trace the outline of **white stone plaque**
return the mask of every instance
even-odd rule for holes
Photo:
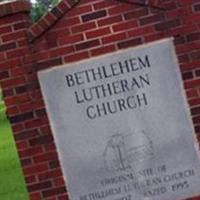
[[[160,41],[128,49],[92,59],[70,64],[39,72],[39,78],[50,121],[71,200],[175,200],[200,195],[200,167],[198,147],[191,121],[188,107],[184,93],[180,73],[172,39],[165,39]]]

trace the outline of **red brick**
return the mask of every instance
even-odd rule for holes
[[[40,127],[40,132],[46,134],[51,134],[51,129],[49,125],[48,126],[44,126]]]
[[[18,30],[25,29],[29,26],[29,22],[25,21],[24,21],[17,23],[13,25],[14,29],[14,30]]]
[[[142,44],[142,39],[140,38],[134,38],[134,39],[123,41],[118,43],[117,45],[119,49],[127,48],[130,47],[135,46],[141,44]]]
[[[3,94],[3,95],[6,100],[9,96],[10,97],[14,96],[14,90],[12,88],[8,89],[5,89],[4,87]]]
[[[63,13],[67,10],[69,9],[69,5],[66,3],[64,2],[66,1],[61,1],[58,5],[58,7]]]
[[[24,126],[21,122],[21,124],[14,124],[12,125],[12,129],[15,135],[16,134],[19,132],[20,132],[24,130]]]
[[[6,60],[5,62],[1,62],[0,65],[0,69],[2,70],[6,69],[10,69],[20,65],[21,63],[21,59],[19,58],[15,58],[11,60]]]
[[[54,194],[53,196],[55,197],[50,197],[45,200],[57,200],[56,196]]]
[[[80,43],[75,45],[75,49],[78,51],[87,49],[95,47],[99,45],[100,45],[100,43],[98,39],[93,39],[95,40],[92,40]]]
[[[59,18],[63,16],[63,12],[57,7],[54,7],[51,11],[52,14],[57,18]]]
[[[33,138],[29,140],[30,146],[34,146],[39,145],[37,146],[41,145],[51,143],[53,142],[53,138],[52,135],[48,135],[46,134],[35,138]]]
[[[49,144],[45,144],[44,148],[45,146],[44,150],[45,148],[45,152],[50,152],[55,151],[56,147],[54,143],[47,143]]]
[[[48,161],[58,159],[57,154],[56,152],[49,152],[51,153],[47,153],[40,155],[35,156],[33,159],[35,163],[39,163]]]
[[[0,26],[2,26],[18,23],[20,21],[28,20],[27,19],[27,14],[17,13],[14,15],[12,15],[4,17],[3,20],[0,21]]]
[[[34,138],[40,134],[38,130],[36,129],[31,129],[33,130],[28,130],[19,132],[15,134],[15,140],[18,141],[27,140],[33,138]]]
[[[197,87],[200,86],[200,79],[197,79],[193,80],[185,81],[184,84],[186,89],[191,88]]]
[[[19,86],[15,87],[15,90],[16,94],[21,94],[27,92],[27,89],[26,85],[21,85],[23,86]]]
[[[192,108],[192,106],[196,106],[200,105],[200,98],[193,98],[195,99],[191,99],[189,100],[189,104]]]
[[[11,26],[2,26],[4,27],[0,27],[0,35],[2,35],[6,33],[13,31],[12,30]]]
[[[187,97],[189,99],[196,97],[198,97],[198,91],[197,90],[192,88],[193,89],[190,89],[186,91]]]
[[[166,17],[167,19],[171,19],[176,18],[182,16],[182,17],[187,16],[192,14],[192,12],[193,12],[191,7],[187,6],[188,7],[180,7],[176,9],[170,10],[166,13]]]
[[[155,14],[150,16],[144,17],[140,19],[139,18],[140,25],[144,25],[154,23],[161,21],[165,20],[164,19],[164,15],[159,13],[160,14]]]
[[[121,13],[127,12],[127,11],[135,9],[134,8],[134,6],[130,6],[129,4],[121,3],[122,4],[117,5],[114,7],[108,9],[109,13],[109,15],[115,15]]]
[[[42,192],[43,196],[43,197],[47,197],[57,194],[61,194],[66,193],[66,188],[64,187],[60,187],[56,188],[48,190]]]
[[[49,161],[49,168],[51,169],[55,169],[60,167],[60,165],[59,160],[53,160]]]
[[[18,106],[11,106],[13,107],[8,107],[6,112],[7,112],[8,115],[11,116],[19,113],[19,111],[17,107]]]
[[[194,197],[190,200],[199,200],[200,198],[200,196],[195,196],[197,197]],[[200,135],[197,135],[197,139],[199,136]]]
[[[5,100],[6,104],[11,106],[12,105],[18,105],[22,103],[24,103],[30,101],[30,96],[27,94],[22,94],[20,95],[6,98]]]
[[[198,60],[200,60],[200,50],[192,53],[191,54],[191,58],[193,61]]]
[[[57,177],[62,176],[62,173],[60,169],[53,169],[55,170],[47,171],[43,170],[43,172],[38,175],[39,181],[42,181],[47,180],[53,178],[59,178]]]
[[[195,71],[195,75],[198,77],[200,77],[200,69],[199,69]]]
[[[5,53],[3,52],[1,53],[0,54],[0,62],[5,61]]]
[[[56,57],[68,54],[73,52],[74,51],[73,46],[66,46],[68,47],[63,47],[56,49],[55,49],[51,51],[49,51],[50,58],[51,57]]]
[[[108,18],[101,19],[97,21],[99,27],[100,26],[104,26],[113,25],[114,24],[122,21],[122,16],[121,15],[117,15],[117,16],[108,17]]]
[[[9,15],[14,15],[16,13],[20,13],[21,11],[21,13],[25,12],[30,11],[31,7],[30,2],[24,1],[16,1],[14,2],[9,2],[5,4],[0,7],[0,17],[6,16]]]
[[[5,79],[9,77],[9,75],[8,71],[0,71],[0,80]]]
[[[41,193],[39,192],[33,192],[35,193],[30,193],[30,200],[41,200],[42,198]]]
[[[42,147],[34,147],[20,151],[19,152],[20,157],[23,158],[33,156],[39,154],[41,154],[43,152]]]
[[[147,8],[143,8],[141,9],[132,11],[124,14],[124,18],[127,20],[135,18],[138,18],[144,16],[148,14],[148,9]]]
[[[48,123],[48,119],[45,117],[42,118],[30,120],[26,122],[25,123],[25,128],[30,129],[28,128],[33,128],[42,126]]]
[[[71,29],[72,33],[79,33],[85,31],[94,29],[96,26],[95,22],[87,22],[89,23],[80,24],[82,25],[73,26]]]
[[[49,26],[50,25],[51,25],[56,22],[57,19],[56,18],[50,11],[47,15],[45,15],[43,20],[45,20]],[[40,29],[43,30],[41,28],[43,27],[36,27],[36,28],[39,34],[40,32],[39,28]],[[34,27],[32,27],[28,30],[30,30]],[[40,20],[42,20],[41,18]]]
[[[54,185],[57,187],[66,185],[65,184],[64,179],[61,177],[58,178],[54,180]]]
[[[25,159],[21,159],[21,164],[24,168],[24,166],[28,166],[32,165],[32,160],[29,158]]]
[[[92,11],[92,7],[91,4],[89,5],[79,6],[78,9],[73,9],[67,14],[67,18],[69,15],[70,17],[73,16],[73,17],[79,15],[91,12]]]
[[[55,58],[47,60],[37,63],[35,67],[38,71],[39,70],[54,66],[59,65],[63,64],[62,63],[62,59],[60,58]]]
[[[59,200],[69,200],[69,197],[66,195],[61,195],[63,196],[59,196],[58,199]]]
[[[188,35],[187,36],[187,41],[190,42],[198,40],[200,40],[200,32],[194,32],[196,33],[192,33]]]
[[[107,28],[101,28],[97,30],[91,31],[85,33],[87,38],[89,39],[92,38],[103,36],[111,33],[111,31],[109,27],[105,27]]]
[[[168,1],[170,2],[164,2],[164,5],[161,7],[163,7],[167,10],[171,10],[169,11],[174,10],[176,9],[177,11],[177,5],[178,7],[177,2],[173,1]]]
[[[158,31],[166,30],[171,28],[176,27],[180,25],[181,25],[181,21],[178,19],[173,19],[175,20],[165,21],[161,23],[159,23],[155,25],[155,29]]]
[[[72,8],[78,4],[77,1],[71,0],[65,0],[65,4],[66,2],[68,4],[70,8]]]
[[[20,151],[27,149],[29,146],[28,147],[28,142],[26,141],[19,141],[21,142],[16,142],[16,146],[19,152]],[[22,160],[21,163],[22,165]],[[24,158],[24,160],[25,160],[25,159]],[[25,165],[24,164],[24,166],[25,166]]]
[[[113,43],[114,42],[126,39],[127,37],[126,38],[126,33],[124,32],[121,33],[113,34],[109,36],[104,37],[101,39],[103,44]]]
[[[112,52],[116,50],[115,45],[109,45],[107,46],[102,47],[95,49],[94,48],[91,52],[92,56],[95,56],[107,53]]]
[[[32,175],[33,176],[29,176],[25,177],[25,180],[27,184],[36,182],[36,176]]]
[[[185,44],[186,41],[184,36],[179,35],[175,35],[177,36],[174,36],[174,44],[177,46],[184,44]]]
[[[182,71],[186,71],[196,69],[194,68],[199,68],[200,62],[200,61],[195,61],[186,63],[180,65]]]
[[[79,24],[80,24],[80,19],[77,15],[76,17],[73,17],[65,19],[65,18],[59,21],[58,22],[55,26],[56,30],[57,29],[65,27],[72,26]]]
[[[128,36],[130,37],[134,37],[142,35],[146,35],[154,32],[154,27],[152,26],[144,26],[146,27],[137,28],[130,31],[128,31]]]
[[[2,36],[2,40],[5,42],[9,41],[13,41],[11,40],[16,41],[17,40],[25,37],[25,33],[23,31],[20,31],[16,32],[5,35]]]
[[[100,2],[94,3],[94,5],[93,5],[95,10],[98,10],[103,8],[107,8],[113,6],[113,2],[109,1],[102,1]]]
[[[38,109],[43,107],[44,106],[44,102],[41,100],[37,100],[35,101],[27,102],[18,106],[20,111],[22,112],[26,112],[31,111],[37,108]]]
[[[196,107],[195,107],[191,109],[191,114],[194,115],[200,115],[200,106]]]
[[[51,187],[52,185],[53,184],[49,181],[45,181],[45,182],[36,183],[34,184],[28,185],[28,188],[27,188],[29,192],[33,192],[34,191],[46,189]]]
[[[26,113],[15,115],[11,117],[9,117],[9,119],[12,124],[17,123],[28,120],[33,118],[33,112],[29,112],[27,113]]]
[[[72,44],[82,41],[84,39],[83,34],[77,34],[73,35],[69,35],[59,38],[58,41],[60,45],[68,44]]]
[[[191,23],[194,23],[199,21],[200,17],[200,13],[195,13],[197,14],[193,14],[185,17],[184,19],[185,23],[189,23],[187,24]]]
[[[189,34],[197,31],[198,30],[196,26],[192,25],[183,25],[179,27],[175,27],[172,29],[170,29],[170,32],[174,35],[179,35],[177,34],[182,35],[183,35],[184,32],[184,36],[186,34],[190,35]]]
[[[11,42],[9,43],[1,44],[0,47],[0,52],[5,51],[16,48],[16,43],[15,42]]]
[[[200,4],[197,4],[193,6],[195,11],[200,11]]]
[[[26,82],[25,79],[25,77],[19,77],[17,78],[12,78],[8,80],[3,80],[1,83],[2,87],[5,88],[14,87],[18,85],[23,84]]]
[[[28,51],[29,53],[29,49],[26,47],[22,47],[24,48],[20,48],[9,51],[6,53],[7,57],[7,59],[11,59],[16,57],[17,58],[21,57],[26,54],[27,54]]]
[[[196,124],[200,124],[200,116],[195,116],[197,117],[193,117],[193,123]]]
[[[185,63],[190,61],[190,58],[188,54],[182,54],[178,56],[179,63]]]
[[[182,75],[183,80],[193,79],[194,76],[193,75],[192,71],[187,71],[189,72],[184,72]]]
[[[42,117],[47,115],[46,110],[45,108],[41,108],[36,110],[35,111],[36,117]]]
[[[188,5],[189,3],[189,5],[193,3],[197,3],[199,1],[197,0],[179,0],[180,4],[183,5]]]
[[[136,20],[132,20],[132,21],[125,22],[117,24],[112,27],[113,31],[116,32],[124,30],[126,30],[137,27],[138,25]]]
[[[77,61],[87,58],[89,58],[89,52],[87,51],[83,52],[82,52],[70,55],[65,57],[64,59],[66,63]]]
[[[23,168],[23,171],[26,176],[28,175],[32,175],[48,171],[48,165],[45,163],[41,163],[43,164],[34,164],[31,166],[30,166]]]
[[[83,22],[86,22],[94,20],[101,18],[106,17],[107,14],[106,10],[98,10],[98,11],[87,14],[81,16]]]

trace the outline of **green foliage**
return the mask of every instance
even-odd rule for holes
[[[6,107],[3,98],[3,93],[0,87],[0,156],[0,189],[0,199],[5,200],[28,200],[28,196],[20,164],[13,136],[10,125],[5,113],[6,109]]]
[[[53,6],[59,2],[59,0],[37,0],[37,2],[36,3],[32,5],[31,16],[31,17],[34,23],[35,22],[37,21],[52,8],[55,7]]]
[[[3,200],[29,200],[23,176],[15,144],[13,136],[10,125],[8,121],[9,120],[0,120],[0,173],[0,199]]]
[[[5,120],[6,118],[5,109],[6,111],[5,105],[3,100],[3,96],[1,88],[0,90],[0,120]]]

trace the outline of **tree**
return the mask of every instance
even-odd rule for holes
[[[6,119],[6,114],[5,113],[6,109],[3,98],[3,94],[1,88],[0,89],[0,120]]]
[[[59,0],[37,0],[37,2],[32,5],[31,16],[31,17],[33,21],[34,22],[38,21],[41,17],[42,16],[46,13],[52,8],[53,8],[55,4],[57,4]]]

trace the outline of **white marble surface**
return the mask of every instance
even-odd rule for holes
[[[163,200],[173,200],[185,198],[200,194],[200,165],[196,139],[193,130],[188,106],[185,97],[178,65],[174,50],[173,40],[170,38],[138,47],[128,49],[99,57],[46,70],[39,73],[39,78],[58,151],[71,200]]]

